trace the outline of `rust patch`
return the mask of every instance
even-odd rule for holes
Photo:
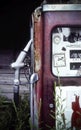
[[[41,40],[42,36],[42,25],[41,12],[41,6],[39,7],[35,10],[33,14],[34,26],[34,52],[35,64],[34,62],[35,66],[34,65],[35,68],[35,72],[39,72],[41,70],[41,66],[42,62],[41,64],[42,60],[41,62],[42,58],[41,60],[42,50],[41,52],[42,44],[42,38]]]
[[[41,58],[40,53],[40,49],[35,49],[35,72],[36,72],[40,71],[41,65]]]

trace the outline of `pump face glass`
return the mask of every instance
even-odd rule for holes
[[[52,41],[51,39],[52,43],[52,72],[55,76],[64,77],[75,77],[79,76],[80,78],[81,74],[81,27],[66,27],[68,26],[64,27],[59,27],[61,26],[54,28],[52,31]]]

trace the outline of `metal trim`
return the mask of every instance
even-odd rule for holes
[[[43,12],[50,11],[81,11],[81,4],[46,4],[42,6],[42,10]]]

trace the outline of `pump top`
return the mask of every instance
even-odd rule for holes
[[[45,4],[46,3],[51,4],[49,3],[54,4],[64,4],[62,3],[71,4],[80,4],[81,2],[81,0],[44,0],[43,3]]]

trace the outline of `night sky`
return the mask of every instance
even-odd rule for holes
[[[30,21],[31,15],[35,8],[39,6],[40,6],[40,5],[42,1],[43,0],[8,0],[4,1],[6,0],[1,0],[0,3],[0,50],[5,49],[23,49],[23,46],[24,48],[26,44],[30,37],[30,30],[29,25],[30,27]]]

